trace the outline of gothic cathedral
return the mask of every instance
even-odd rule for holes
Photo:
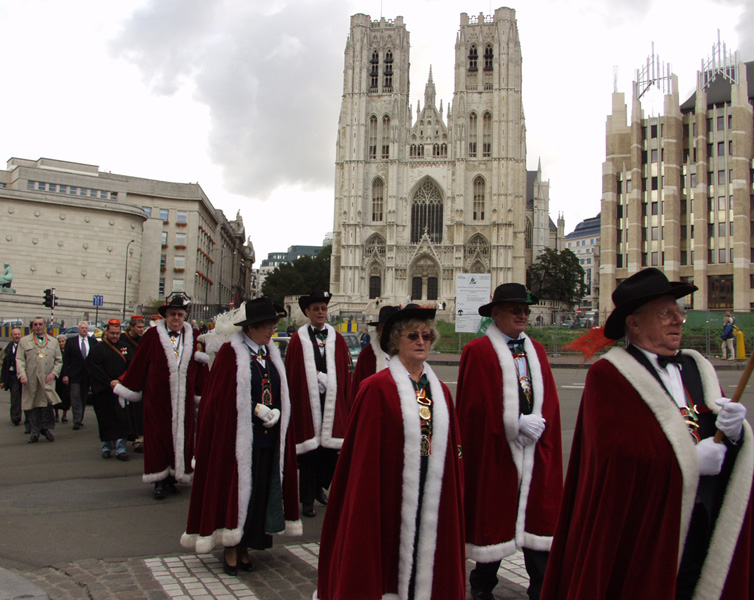
[[[431,69],[425,89],[423,106],[419,103],[414,117],[409,101],[410,37],[402,18],[373,20],[366,14],[353,15],[345,51],[344,88],[337,135],[334,227],[331,269],[333,304],[343,312],[374,314],[381,304],[405,304],[410,301],[454,310],[457,273],[490,273],[493,288],[501,283],[526,281],[526,270],[545,247],[562,248],[564,221],[555,226],[549,216],[549,181],[542,181],[541,170],[526,171],[526,133],[522,95],[522,58],[514,9],[498,8],[493,16],[470,17],[463,12],[455,48],[455,91],[445,116],[441,101],[438,109]]]

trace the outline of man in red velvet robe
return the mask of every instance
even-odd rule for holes
[[[286,368],[290,391],[293,424],[300,472],[299,487],[303,516],[315,517],[314,500],[326,505],[327,496],[324,490],[329,488],[347,425],[351,359],[346,340],[327,323],[327,307],[332,295],[326,291],[317,290],[299,298],[299,306],[311,323],[300,328],[291,338],[286,354]]]
[[[523,333],[529,321],[530,305],[538,301],[522,284],[506,283],[497,287],[490,303],[479,308],[479,314],[493,318],[485,336],[474,340],[465,346],[460,362],[456,404],[465,462],[465,505],[467,556],[477,561],[470,577],[472,599],[490,600],[497,581],[497,571],[503,558],[522,548],[530,583],[528,594],[531,599],[539,598],[559,509],[562,491],[562,456],[559,399],[552,372],[543,346]]]
[[[380,347],[380,339],[384,323],[386,322],[387,318],[399,309],[397,306],[383,306],[379,312],[377,321],[368,323],[368,325],[375,326],[376,330],[369,343],[360,353],[351,379],[351,385],[349,407],[353,406],[361,384],[364,379],[386,368],[388,363],[389,357]]]
[[[754,478],[754,442],[744,406],[720,397],[721,389],[713,366],[696,351],[679,351],[685,318],[676,301],[698,289],[693,284],[670,282],[661,271],[650,267],[631,276],[620,284],[613,293],[615,308],[605,323],[604,335],[611,340],[627,337],[628,348],[614,347],[590,368],[579,413],[566,480],[562,510],[555,535],[542,596],[547,599],[723,599],[750,599],[754,595],[751,491]],[[723,432],[722,444],[714,441],[716,427]]]
[[[154,483],[153,495],[157,499],[164,499],[166,486],[175,492],[175,482],[187,483],[191,482],[194,439],[195,407],[200,397],[200,363],[208,362],[208,357],[196,349],[196,333],[185,320],[190,304],[188,297],[181,294],[171,294],[166,303],[158,309],[163,318],[144,334],[135,356],[113,391],[125,401],[144,401],[144,483]]]

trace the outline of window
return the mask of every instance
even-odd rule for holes
[[[378,63],[379,65],[379,55],[376,50],[372,52],[372,57],[370,61],[371,66],[370,75],[370,89],[375,91],[378,87],[379,71]]]
[[[651,238],[653,241],[658,240],[658,227],[655,226],[651,228]]]
[[[485,211],[485,179],[481,176],[476,176],[473,182],[473,220],[483,220]]]
[[[732,238],[734,234],[734,223],[731,221],[729,224],[729,234]]]
[[[718,237],[725,237],[726,235],[726,229],[727,231],[726,223],[722,222],[718,224]]]
[[[483,157],[491,157],[492,133],[492,118],[490,112],[485,112],[483,115]]]
[[[718,185],[725,185],[726,181],[725,172],[724,170],[720,170],[719,172],[718,170],[718,176],[717,181]]]
[[[723,142],[718,142],[717,147],[717,156],[724,156],[725,154],[725,143]]]
[[[718,250],[718,261],[721,265],[722,264],[726,262],[726,249],[722,248]]]
[[[733,183],[733,170],[731,169],[729,169],[728,174],[728,181],[729,183]]]
[[[726,197],[724,196],[719,196],[718,199],[718,210],[725,210],[726,206]]]
[[[658,185],[659,183],[658,178],[657,176],[653,176],[651,179],[651,189],[654,190],[658,190]]]
[[[164,231],[162,232],[161,233],[161,242],[162,246],[167,246],[168,240],[168,233]]]
[[[173,279],[172,282],[172,292],[184,292],[185,290],[185,284],[184,279]]]
[[[186,263],[185,256],[181,255],[176,255],[174,258],[174,268],[179,269],[185,269]]]
[[[468,61],[468,71],[478,71],[478,55],[477,46],[474,44],[472,44],[469,50]]]
[[[477,153],[477,117],[476,113],[472,112],[469,116],[468,122],[469,134],[469,146],[468,157],[476,157]]]
[[[655,163],[658,162],[658,150],[656,149],[652,149],[651,152],[651,162]]]
[[[714,264],[714,259],[715,257],[714,250],[710,249],[709,251],[708,249],[708,264]]]
[[[427,300],[438,300],[438,279],[435,277],[429,277],[427,281]]]
[[[147,217],[151,217],[152,209],[151,207],[144,206],[142,209],[144,213]]]
[[[166,263],[167,255],[165,254],[161,254],[160,257],[160,266],[161,270],[164,270],[166,267]]]
[[[185,210],[177,210],[176,213],[176,223],[182,224],[186,224],[188,221],[188,212]]]
[[[438,243],[442,241],[443,225],[443,210],[442,197],[439,190],[431,180],[425,179],[416,192],[412,201],[411,212],[411,243],[418,243],[426,231],[431,242]]]
[[[376,159],[377,135],[377,116],[372,115],[369,120],[368,143],[368,158],[372,160]]]
[[[691,186],[692,188],[697,186],[697,177],[696,173],[692,173],[690,178],[691,182]]]
[[[658,207],[659,209],[658,203],[659,202],[655,201],[651,203],[651,214],[654,215],[658,215]]]
[[[724,130],[725,126],[724,116],[718,116],[717,119],[717,130],[720,131]]]
[[[187,234],[178,232],[176,235],[175,239],[176,241],[176,245],[183,246],[187,245],[186,244],[187,238]]]
[[[370,276],[369,287],[369,298],[372,299],[379,298],[381,295],[381,278],[378,276]]]
[[[381,159],[389,159],[390,139],[390,118],[388,115],[384,115],[382,121],[382,140]]]
[[[165,280],[164,276],[159,278],[158,293],[160,297],[164,297],[165,295]]]
[[[492,44],[488,44],[485,46],[484,57],[484,71],[493,71],[493,51]]]
[[[383,92],[392,92],[392,79],[393,71],[392,62],[393,64],[392,52],[388,50],[385,56],[385,62],[383,74],[384,74],[384,79]]]
[[[418,300],[422,299],[422,279],[419,277],[412,277],[412,287],[411,298],[414,300]]]
[[[681,265],[687,265],[688,263],[688,255],[687,251],[681,251],[680,256],[681,261]]]
[[[372,185],[372,221],[379,222],[383,221],[384,201],[384,181],[380,178],[375,178]]]
[[[164,223],[168,223],[169,221],[169,210],[167,209],[159,209],[159,217]]]

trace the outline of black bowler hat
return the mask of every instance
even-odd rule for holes
[[[495,289],[491,303],[480,306],[477,312],[482,316],[491,317],[491,310],[494,305],[506,302],[529,304],[529,305],[538,303],[538,297],[528,292],[524,284],[514,283],[506,283],[500,285]]]
[[[625,334],[625,318],[650,301],[669,295],[678,299],[699,290],[695,285],[682,282],[670,282],[663,272],[655,268],[648,268],[634,274],[619,284],[611,296],[615,307],[605,322],[604,334],[607,338],[615,340],[622,338]]]
[[[376,326],[383,325],[390,316],[397,311],[400,310],[398,306],[391,306],[387,305],[382,307],[379,312],[377,321],[372,321],[367,324],[371,326]]]
[[[398,309],[388,316],[383,326],[382,332],[380,336],[380,346],[384,352],[389,353],[388,342],[393,327],[399,322],[415,319],[424,320],[434,320],[436,313],[436,308],[422,308],[415,304],[408,304],[402,309]]]
[[[328,305],[332,297],[331,293],[329,291],[315,290],[306,295],[301,296],[298,301],[301,310],[304,311],[312,304],[318,302],[324,302]]]
[[[280,306],[275,304],[267,297],[262,297],[251,300],[245,302],[245,318],[233,324],[237,326],[245,326],[264,321],[274,320],[282,318],[286,316],[285,310]]]
[[[181,292],[173,292],[167,297],[165,302],[162,306],[158,307],[158,312],[163,318],[166,317],[166,313],[169,308],[178,308],[183,310],[187,313],[189,312],[191,304],[191,298]]]

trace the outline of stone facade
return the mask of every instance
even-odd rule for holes
[[[0,320],[49,315],[49,309],[42,306],[43,289],[54,287],[59,300],[54,319],[72,324],[81,319],[121,317],[125,306],[126,317],[180,288],[193,298],[195,318],[206,318],[216,313],[217,305],[240,301],[248,295],[254,253],[250,242],[246,242],[242,219],[228,221],[220,210],[215,209],[198,184],[173,183],[101,172],[97,166],[43,158],[34,160],[11,158],[6,171],[0,171],[0,212],[3,216],[4,230],[1,260],[12,264],[14,296],[0,295]],[[93,295],[103,295],[104,304],[97,312],[93,306]]]
[[[723,57],[723,47],[718,47],[714,56],[697,75],[696,92],[684,102],[680,103],[677,77],[669,72],[663,79],[635,81],[630,119],[624,93],[614,92],[612,113],[607,118],[607,156],[603,166],[603,191],[601,217],[601,268],[600,305],[612,308],[611,293],[619,282],[644,267],[654,266],[663,270],[669,279],[693,282],[700,290],[685,300],[689,308],[748,311],[754,306],[751,233],[754,144],[754,62],[742,63],[736,57]],[[648,86],[665,82],[663,115],[644,117],[641,95]]]
[[[526,131],[522,101],[521,50],[514,10],[500,7],[493,16],[462,14],[456,45],[455,92],[445,115],[441,101],[438,108],[431,70],[425,88],[423,108],[419,102],[415,114],[409,103],[409,34],[402,18],[373,20],[365,14],[353,15],[345,53],[344,88],[336,148],[336,177],[331,285],[334,311],[372,314],[378,309],[378,303],[403,304],[409,301],[445,305],[453,311],[457,273],[491,273],[493,287],[506,281],[525,281],[527,267],[544,247],[562,245],[563,232],[549,219],[549,182],[541,179],[541,169],[526,173]]]
[[[581,266],[585,270],[584,281],[587,286],[587,293],[580,304],[581,313],[599,311],[599,280],[600,250],[601,216],[597,215],[579,223],[574,230],[566,236],[565,244],[567,249],[572,251],[577,257]],[[606,315],[603,311],[600,315],[600,322],[604,322]]]

